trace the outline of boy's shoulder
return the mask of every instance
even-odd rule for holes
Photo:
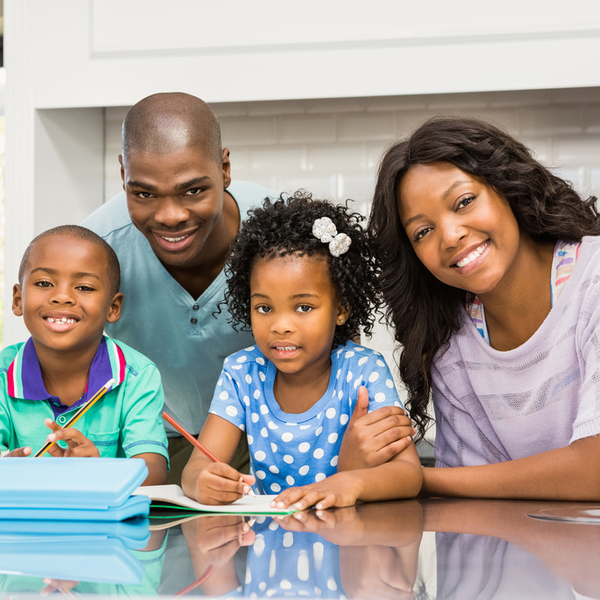
[[[108,345],[113,344],[119,347],[122,352],[129,371],[133,371],[135,373],[139,372],[146,368],[154,369],[158,369],[153,361],[145,355],[123,342],[122,341],[105,336]]]
[[[8,370],[9,367],[17,355],[20,349],[24,346],[25,342],[15,344],[11,345],[5,348],[0,351],[0,374],[4,376]]]

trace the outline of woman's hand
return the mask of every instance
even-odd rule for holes
[[[410,419],[401,407],[382,407],[368,414],[369,402],[367,387],[361,386],[359,389],[357,402],[342,441],[339,457],[338,472],[356,469],[378,466],[385,463],[409,446],[416,432]]]
[[[56,442],[61,440],[67,443],[67,448],[63,448],[55,443],[47,449],[48,453],[55,457],[99,457],[100,455],[96,446],[78,430],[73,428],[62,428],[55,422],[48,418],[44,421],[46,426],[54,431],[46,437],[49,442]]]

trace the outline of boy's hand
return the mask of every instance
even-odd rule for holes
[[[369,403],[368,392],[366,386],[360,386],[356,404],[341,444],[338,466],[338,472],[362,468],[371,468],[385,463],[409,446],[412,441],[411,437],[416,433],[410,419],[401,407],[383,407],[368,413]]]
[[[250,486],[254,484],[255,480],[253,476],[242,474],[227,464],[211,462],[204,467],[199,473],[197,483],[197,497],[200,503],[215,505],[220,504],[229,504],[240,498],[251,491]]]
[[[44,421],[46,426],[54,431],[47,436],[48,441],[55,442],[62,440],[68,444],[68,448],[62,448],[56,443],[48,448],[48,453],[55,457],[100,457],[99,452],[95,445],[78,430],[73,428],[62,428],[55,422],[48,418]]]
[[[294,508],[300,510],[304,510],[314,506],[318,510],[334,507],[353,506],[359,496],[358,481],[348,472],[334,474],[320,482],[305,486],[286,489],[271,502],[271,506],[275,508]]]
[[[31,447],[27,446],[27,447],[18,448],[6,453],[7,454],[3,454],[3,457],[25,457],[30,456],[32,452]]]

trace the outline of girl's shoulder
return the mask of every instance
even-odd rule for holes
[[[360,366],[369,362],[377,362],[381,363],[381,366],[388,366],[382,354],[376,350],[355,343],[349,340],[345,343],[336,347],[332,350],[332,361],[335,362],[340,361],[356,363]]]
[[[257,345],[253,345],[238,351],[226,357],[223,366],[224,370],[229,371],[239,371],[246,370],[252,366],[265,367],[269,364],[269,362],[259,349]]]

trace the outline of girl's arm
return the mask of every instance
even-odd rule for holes
[[[229,465],[239,442],[242,432],[239,428],[226,420],[214,414],[209,415],[198,438],[199,442],[213,453],[221,462],[217,463],[213,462],[198,449],[194,448],[193,452],[182,473],[182,487],[185,495],[205,504],[228,504],[238,499],[250,491],[250,487],[254,482],[254,477],[240,473]]]
[[[515,460],[479,466],[440,468],[424,468],[423,494],[431,496],[447,496],[481,498],[498,498],[581,501],[600,501],[600,436],[593,436],[573,442],[570,446]]]
[[[377,501],[401,498],[408,498],[416,496],[421,488],[422,480],[422,469],[415,447],[413,443],[388,462],[377,467],[339,472],[320,482],[301,487],[287,489],[273,501],[272,506],[284,508],[294,505],[299,511],[315,505],[317,509],[321,509],[353,505],[357,500],[366,501]]]

